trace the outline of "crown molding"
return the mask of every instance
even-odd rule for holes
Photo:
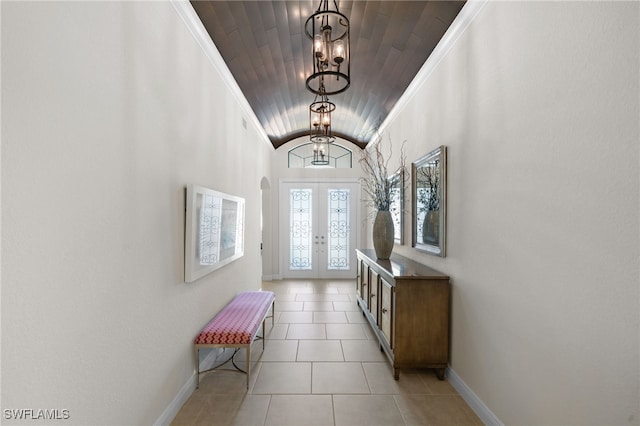
[[[400,98],[396,103],[378,130],[378,134],[382,134],[385,129],[393,122],[404,108],[416,95],[418,91],[428,79],[433,71],[437,68],[438,64],[443,60],[459,38],[466,30],[489,0],[467,0],[467,1],[457,16],[433,51]],[[380,139],[371,141],[375,143]]]
[[[249,118],[260,135],[268,144],[273,150],[273,146],[268,136],[238,85],[217,48],[211,39],[198,16],[188,0],[168,0],[172,5],[204,53],[220,76],[227,87],[240,104],[245,113]]]

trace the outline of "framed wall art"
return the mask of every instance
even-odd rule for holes
[[[196,185],[191,184],[186,186],[185,248],[185,282],[192,282],[217,269],[243,256],[244,252],[244,213],[245,199]]]

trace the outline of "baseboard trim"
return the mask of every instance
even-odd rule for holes
[[[457,390],[460,395],[467,403],[483,422],[485,425],[492,426],[505,426],[498,418],[457,374],[450,366],[446,371],[446,376],[449,383]]]
[[[196,382],[195,372],[194,372],[177,394],[158,419],[152,424],[155,426],[169,426],[176,416],[184,404],[195,390]]]
[[[194,372],[180,390],[161,415],[153,424],[155,426],[166,426],[170,425],[184,404],[195,390],[196,384],[196,373]],[[220,349],[212,349],[201,362],[201,370],[205,370],[212,367],[219,355],[224,350]]]

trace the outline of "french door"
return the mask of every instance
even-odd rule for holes
[[[280,187],[280,224],[281,236],[280,251],[282,260],[281,269],[283,278],[352,278],[356,276],[355,250],[357,242],[359,217],[360,187],[359,183],[352,181],[343,182],[291,181],[282,181]]]

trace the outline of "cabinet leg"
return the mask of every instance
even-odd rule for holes
[[[439,380],[444,380],[445,376],[445,368],[437,368],[436,371],[436,375]]]
[[[400,370],[396,368],[394,368],[394,378],[396,381],[400,379],[399,378]]]

